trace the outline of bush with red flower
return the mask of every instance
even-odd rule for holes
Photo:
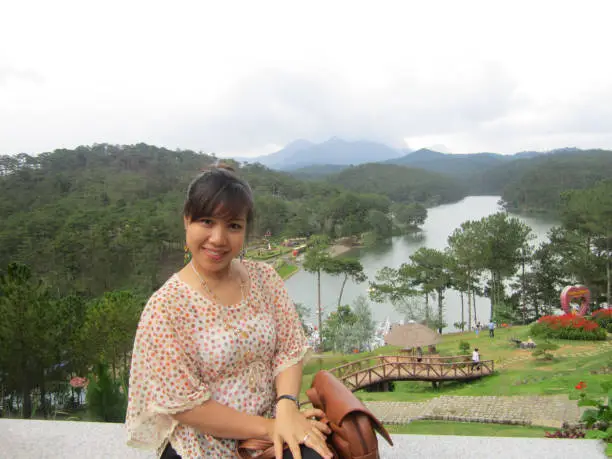
[[[563,428],[554,432],[546,432],[546,437],[551,438],[577,438],[600,439],[612,444],[612,407],[610,403],[612,400],[612,381],[608,381],[601,383],[601,392],[603,395],[596,396],[587,394],[585,390],[587,387],[587,382],[581,381],[574,386],[575,390],[570,392],[570,399],[578,400],[578,407],[587,407],[583,410],[579,424],[571,426],[565,422]]]
[[[559,316],[542,316],[531,328],[531,333],[536,336],[540,336],[549,339],[589,340],[606,340],[606,330],[601,328],[598,323],[585,317],[571,314],[566,314]]]
[[[607,308],[602,308],[597,310],[592,313],[592,318],[602,329],[606,329],[610,333],[612,333],[612,306]]]

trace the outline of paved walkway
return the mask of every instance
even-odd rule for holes
[[[424,402],[365,402],[366,406],[385,424],[406,424],[414,420],[438,420],[472,422],[529,425],[560,428],[565,420],[571,423],[578,422],[580,415],[580,411],[575,400],[570,400],[567,396],[556,395],[552,396],[482,396],[478,397],[466,396],[443,396]]]

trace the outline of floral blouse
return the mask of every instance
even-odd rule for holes
[[[168,441],[183,459],[212,457],[217,458],[235,457],[236,440],[215,438],[179,423],[171,415],[191,409],[210,399],[249,414],[271,417],[276,394],[274,380],[279,373],[302,360],[307,352],[306,339],[295,308],[286,291],[282,279],[271,266],[261,262],[243,261],[250,278],[250,291],[239,304],[232,306],[219,305],[194,290],[175,274],[150,298],[141,316],[133,349],[126,425],[128,433],[128,445],[139,448],[156,449],[159,458]]]

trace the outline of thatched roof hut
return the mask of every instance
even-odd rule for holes
[[[392,326],[391,330],[384,338],[386,344],[401,347],[405,349],[435,345],[441,341],[441,336],[433,330],[423,325],[415,323],[410,323],[403,325],[398,325]]]

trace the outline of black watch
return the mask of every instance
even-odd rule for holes
[[[286,395],[281,395],[278,397],[276,399],[275,403],[278,404],[278,402],[284,399],[290,400],[294,402],[299,410],[300,406],[300,403],[298,399],[294,396],[285,394]]]

